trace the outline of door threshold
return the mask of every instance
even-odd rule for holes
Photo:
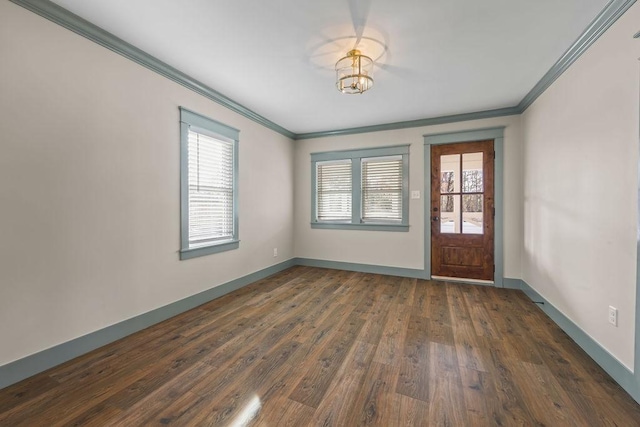
[[[466,283],[484,285],[494,285],[494,281],[488,280],[473,279],[465,278],[452,277],[440,276],[432,275],[430,279],[436,280],[453,282]]]

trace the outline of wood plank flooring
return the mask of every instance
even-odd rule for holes
[[[289,426],[640,426],[640,407],[528,298],[519,291],[296,266],[0,391],[0,426],[121,426],[152,425]]]

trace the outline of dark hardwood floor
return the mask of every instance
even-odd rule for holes
[[[640,426],[640,407],[601,369],[520,291],[303,267],[294,267],[0,391],[0,426],[109,425],[357,426],[362,425],[399,426],[616,426]]]

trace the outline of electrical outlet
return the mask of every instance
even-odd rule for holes
[[[618,322],[618,309],[612,306],[609,306],[608,317],[609,321],[612,325],[617,326]]]
[[[277,257],[278,255],[278,250],[277,248],[273,248],[273,257]]]
[[[418,190],[412,190],[411,193],[411,199],[420,199],[420,191]]]

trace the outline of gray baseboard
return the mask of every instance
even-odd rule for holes
[[[294,258],[297,265],[335,269],[342,270],[395,276],[413,278],[424,279],[425,275],[423,270],[397,267],[393,267],[376,265],[344,262],[334,261],[303,258]]]
[[[223,284],[186,298],[88,334],[52,347],[2,366],[0,366],[0,389],[42,372],[46,370],[151,326],[231,292],[290,267],[297,265],[320,267],[414,278],[423,278],[423,270],[410,269],[309,259],[303,258],[293,258],[286,261]]]
[[[63,343],[7,364],[0,367],[0,389],[15,383],[98,348],[189,310],[249,284],[296,265],[294,258],[258,271],[164,306],[123,321],[113,325]]]
[[[538,305],[549,317],[600,366],[640,404],[640,378],[637,378],[632,371],[627,368],[591,337],[553,305],[537,292],[532,287],[522,280],[518,279],[505,279],[505,287],[522,290],[531,300],[541,304]]]
[[[423,279],[424,270],[302,258],[294,258],[175,302],[151,311],[23,358],[0,367],[0,389],[15,383],[79,356],[196,307],[249,284],[296,265],[308,266]],[[540,305],[541,309],[640,404],[640,380],[598,343],[525,282],[519,279],[504,278],[503,287],[522,290],[531,300],[545,303]]]
[[[503,287],[509,289],[515,289],[522,290],[522,279],[504,278],[503,281]]]

